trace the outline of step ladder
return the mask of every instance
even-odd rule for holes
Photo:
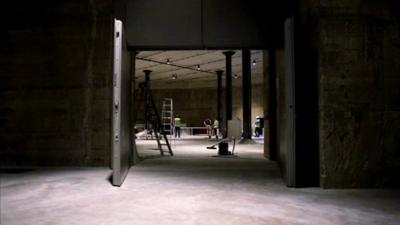
[[[144,131],[146,132],[145,137],[147,139],[153,139],[153,135],[157,142],[158,148],[160,151],[161,156],[164,156],[165,151],[166,152],[173,156],[173,153],[168,139],[166,133],[162,132],[162,128],[161,119],[156,106],[154,102],[152,94],[149,87],[148,89],[143,83],[139,85],[139,89],[136,91],[135,100],[135,105],[136,109],[140,109],[143,105],[145,110],[144,116],[148,119],[144,121],[146,125],[147,130]],[[138,121],[138,112],[135,112],[133,115],[134,122]]]
[[[162,132],[166,134],[167,135],[173,135],[173,99],[171,98],[164,98],[163,102],[161,119],[162,127]]]
[[[156,107],[152,94],[150,90],[147,90],[148,97],[148,101],[146,101],[146,102],[151,105],[148,105],[148,115],[147,117],[150,123],[150,128],[151,132],[155,135],[158,147],[160,151],[161,156],[164,156],[165,151],[171,155],[169,156],[173,156],[173,153],[167,136],[164,131],[162,133],[162,128],[161,119]],[[166,146],[167,148],[168,149],[164,150],[163,146]]]

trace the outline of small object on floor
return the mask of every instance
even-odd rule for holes
[[[228,151],[228,146],[229,146],[227,142],[220,142],[218,145],[218,155],[230,155],[231,153],[232,152]]]
[[[218,144],[218,155],[212,157],[232,158],[234,158],[238,157],[238,156],[234,154],[235,141],[233,147],[232,152],[228,150],[229,146],[229,144],[227,142],[223,141]]]
[[[216,146],[220,144],[219,143],[223,142],[229,139],[222,139],[222,140],[211,146],[208,146],[207,149],[216,149],[215,145]]]
[[[211,157],[225,158],[237,158],[240,156],[233,154],[229,155],[214,155]]]
[[[233,142],[233,146],[232,151],[229,151],[229,143],[228,145],[229,138],[224,139],[217,143],[211,146],[205,147],[208,149],[216,149],[216,147],[214,146],[218,145],[218,155],[212,157],[225,157],[229,158],[236,157],[238,156],[234,154],[235,147],[236,141],[237,140],[233,137],[232,136]]]

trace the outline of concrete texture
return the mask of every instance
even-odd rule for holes
[[[396,190],[325,190],[317,188],[291,189],[285,187],[276,164],[263,158],[263,145],[238,145],[236,151],[239,157],[235,158],[214,158],[216,151],[205,148],[216,141],[193,139],[171,141],[175,152],[175,157],[159,157],[158,152],[150,149],[157,147],[155,141],[138,141],[139,153],[147,159],[131,169],[123,186],[119,188],[111,186],[108,179],[111,171],[105,168],[75,168],[37,169],[30,171],[2,172],[0,179],[0,225],[27,224],[41,225],[46,224],[87,224],[208,224],[307,224],[329,225],[346,224],[397,225],[400,220],[400,193]]]
[[[318,73],[319,144],[321,176],[321,186],[326,187],[400,187],[400,134],[398,130],[400,126],[400,88],[400,66],[398,62],[400,58],[400,21],[398,16],[400,11],[399,4],[391,1],[363,1],[359,0],[325,1],[312,1],[304,0],[302,7],[302,30],[307,33],[309,49],[304,57],[308,59],[308,69],[305,73]]]
[[[112,64],[112,36],[113,0],[61,1],[11,1],[4,5],[4,18],[14,18],[2,26],[2,40],[0,44],[0,64],[1,68],[0,85],[0,166],[109,166],[110,152]],[[399,5],[394,1],[339,0],[332,1],[301,0],[300,36],[305,35],[307,42],[301,43],[307,51],[301,56],[307,69],[297,76],[302,79],[306,77],[317,79],[318,105],[309,111],[317,111],[316,133],[320,167],[321,186],[328,188],[355,187],[400,187],[400,135],[399,76],[400,41]],[[215,115],[209,105],[215,105],[211,91],[202,97],[196,93],[208,89],[197,89],[184,92],[179,90],[182,101],[189,101],[197,105],[176,104],[183,118],[189,125],[202,126],[203,118]],[[253,115],[262,114],[262,90],[258,102]],[[277,51],[278,77],[281,73],[282,56]],[[278,158],[284,168],[285,152],[281,151]],[[241,100],[240,91],[233,91],[237,99]],[[281,147],[285,145],[284,136],[280,136]],[[233,114],[241,116],[240,107]],[[311,133],[301,130],[304,137]],[[307,159],[308,155],[298,153]],[[308,113],[307,106],[303,112]],[[310,91],[306,87],[304,93]]]
[[[104,166],[109,165],[110,147],[110,115],[112,76],[112,15],[113,1],[109,0],[91,1],[27,1],[4,4],[5,18],[15,18],[7,21],[7,26],[2,26],[2,35],[0,61],[1,68],[0,85],[0,166],[56,166],[69,165]]]
[[[162,102],[164,98],[172,98],[174,102],[174,113],[177,113],[182,118],[182,122],[187,124],[189,126],[204,126],[203,123],[204,119],[209,118],[216,118],[217,110],[216,88],[192,88],[184,89],[160,89],[152,90],[152,92],[159,110],[162,108]],[[254,124],[257,115],[263,116],[263,97],[262,93],[263,87],[259,84],[252,86],[252,124]],[[234,86],[232,90],[232,100],[233,98],[232,110],[233,118],[238,118],[242,120],[242,88],[240,87]],[[222,115],[225,119],[225,108]],[[223,95],[225,95],[224,91]]]

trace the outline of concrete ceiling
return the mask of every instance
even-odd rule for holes
[[[136,83],[144,82],[144,75],[143,70],[152,70],[150,77],[152,88],[183,88],[206,87],[215,87],[217,78],[215,70],[225,70],[225,56],[222,52],[226,50],[191,50],[189,51],[143,51],[138,53],[136,57],[136,69],[135,71]],[[253,50],[251,53],[251,61],[256,60],[256,66],[252,65],[252,79],[253,83],[262,83],[262,50]],[[240,86],[242,73],[242,59],[240,50],[236,50],[232,58],[232,76],[237,75],[237,79],[233,78],[233,85]],[[177,74],[177,79],[172,79],[173,74]],[[200,70],[197,70],[198,66],[200,66]],[[167,62],[169,59],[169,65]]]

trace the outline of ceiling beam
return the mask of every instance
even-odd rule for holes
[[[200,70],[200,71],[197,69],[192,67],[179,65],[171,63],[169,63],[152,59],[144,58],[140,57],[136,57],[137,60],[139,60],[151,62],[166,65],[183,69],[186,69],[195,71],[200,72],[207,73],[215,75],[216,73],[211,71],[205,70]]]

